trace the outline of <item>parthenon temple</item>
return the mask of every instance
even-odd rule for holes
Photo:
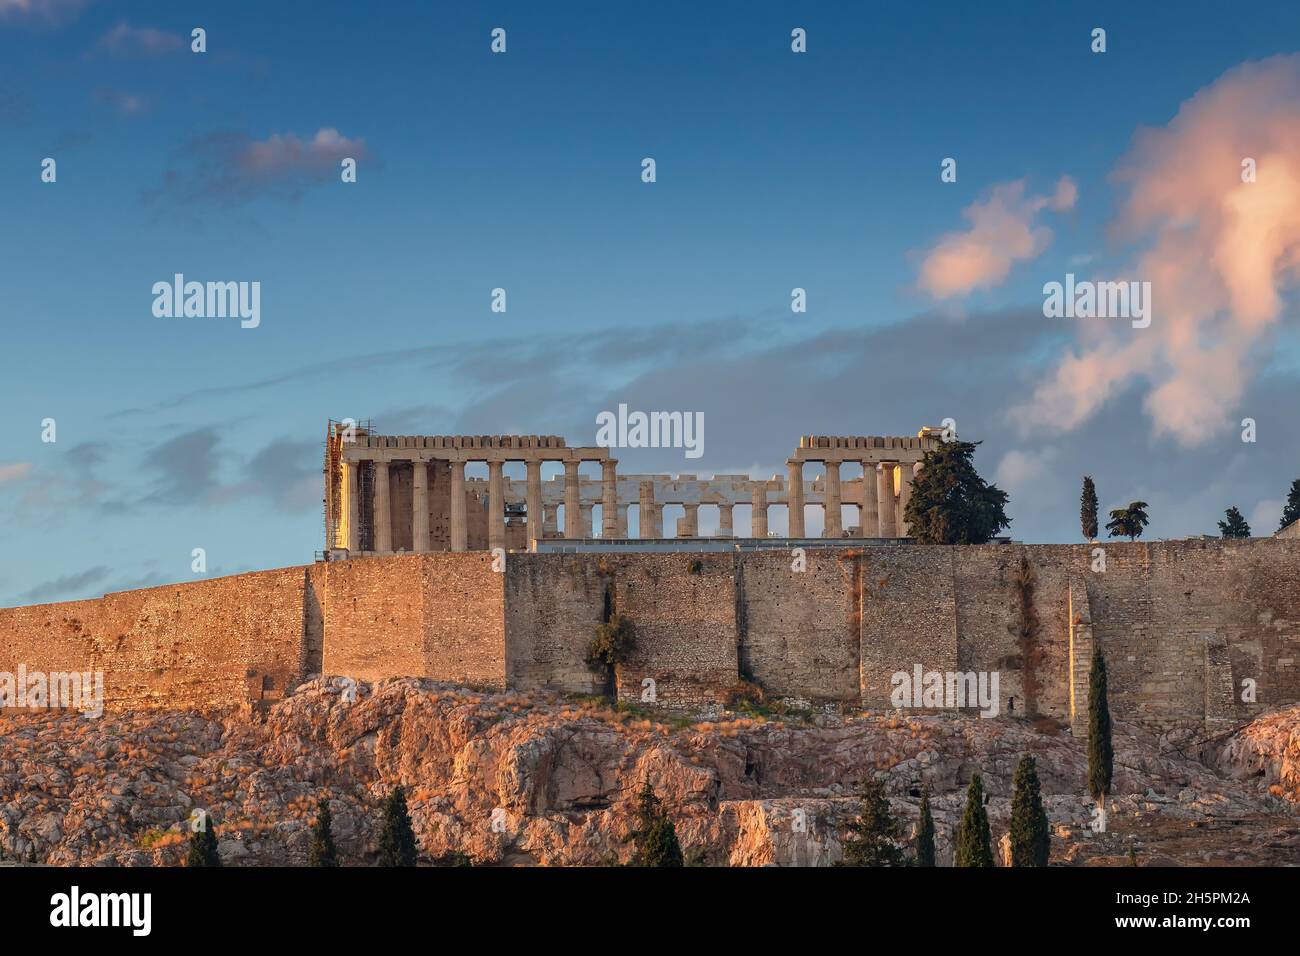
[[[916,437],[803,436],[787,463],[786,473],[763,480],[730,473],[701,478],[693,474],[621,474],[607,447],[571,447],[559,436],[392,436],[375,434],[369,425],[330,421],[326,442],[325,493],[326,550],[352,556],[416,551],[541,550],[565,542],[651,542],[700,538],[700,508],[718,508],[714,539],[734,539],[734,508],[750,508],[750,540],[768,539],[771,508],[785,508],[788,540],[805,539],[805,508],[822,508],[824,538],[907,539],[905,511],[924,453],[941,442],[941,429],[923,427]],[[665,536],[664,508],[678,504],[684,512]],[[505,465],[522,461],[526,477],[516,481],[503,475]],[[564,473],[543,481],[543,463],[561,463]],[[840,478],[845,463],[862,465],[862,477]],[[579,474],[583,462],[599,462],[600,478]],[[843,507],[857,507],[858,524],[845,527]],[[486,464],[487,478],[466,476],[466,466]],[[809,462],[821,465],[821,474],[806,479],[804,468]],[[635,509],[637,534],[629,536],[630,509]]]

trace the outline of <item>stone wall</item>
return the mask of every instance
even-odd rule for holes
[[[322,672],[370,681],[389,676],[422,676],[480,687],[506,687],[503,574],[493,571],[491,555],[481,552],[446,552],[363,559],[317,565],[313,579],[324,595]]]
[[[302,659],[306,569],[295,567],[110,594],[99,599],[0,609],[0,672],[17,673],[19,666],[46,672],[103,671],[105,700],[116,710],[161,707],[225,707],[281,696],[298,681]]]
[[[323,672],[368,679],[409,674],[480,686],[597,694],[603,681],[584,664],[588,645],[608,613],[623,613],[637,628],[637,649],[619,673],[619,697],[640,702],[651,679],[656,703],[674,708],[719,703],[742,676],[753,679],[772,697],[888,707],[896,671],[998,671],[1001,713],[1046,715],[1078,724],[1092,646],[1100,645],[1108,661],[1113,712],[1152,725],[1229,725],[1300,698],[1300,540],[1274,538],[1062,546],[999,545],[971,547],[872,546],[806,550],[801,565],[789,551],[723,554],[510,554],[502,571],[487,552],[439,552],[318,564],[108,595],[96,600],[0,610],[0,672],[103,670],[109,707],[221,707],[273,699],[307,675]],[[1242,700],[1247,681],[1254,684],[1256,700]],[[1028,637],[1017,633],[1032,618],[1038,626]]]

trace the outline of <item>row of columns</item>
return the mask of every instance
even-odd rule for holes
[[[905,512],[919,463],[882,462],[874,465],[876,473],[875,495],[870,493],[869,477],[873,463],[864,462],[860,534],[868,538],[892,538],[907,535]],[[580,503],[579,460],[565,460],[564,465],[565,538],[582,538],[591,533],[591,506]],[[602,537],[627,537],[627,507],[617,501],[617,460],[602,460]],[[390,478],[387,463],[376,461],[374,471],[374,550],[382,552],[392,551]],[[488,466],[488,548],[506,547],[503,461],[489,461]],[[530,543],[543,538],[553,515],[542,502],[541,460],[528,460],[526,464],[526,499]],[[413,547],[417,552],[430,550],[427,462],[413,460]],[[465,461],[450,461],[450,550],[466,551]],[[787,462],[788,537],[805,538],[803,461],[792,459]],[[840,461],[825,461],[825,536],[835,538],[843,535]],[[663,538],[662,511],[655,500],[653,481],[643,481],[640,488],[640,537]],[[359,462],[346,462],[349,549],[359,550]],[[758,483],[752,491],[751,535],[762,539],[768,536],[768,505],[765,487]],[[719,536],[733,535],[733,503],[719,503]],[[687,502],[682,530],[685,536],[698,536],[698,504]],[[894,495],[894,468],[902,468],[898,500]]]

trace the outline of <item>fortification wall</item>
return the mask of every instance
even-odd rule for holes
[[[1114,714],[1158,726],[1229,723],[1300,699],[1300,539],[1270,539],[1061,546],[887,547],[808,549],[802,571],[787,551],[731,554],[511,554],[501,572],[487,552],[411,554],[282,569],[114,594],[94,600],[0,610],[0,671],[103,671],[109,708],[228,706],[276,698],[307,675],[323,672],[367,679],[413,675],[478,686],[597,693],[603,681],[584,664],[588,645],[607,613],[622,613],[637,627],[637,649],[620,673],[619,696],[641,701],[644,680],[654,680],[656,703],[676,708],[720,701],[743,674],[759,682],[771,696],[889,706],[896,671],[998,671],[1000,712],[1071,718],[1070,689],[1084,687],[1093,641],[1106,653]],[[1030,639],[1020,639],[1022,590],[1038,627]],[[1082,622],[1071,662],[1071,610]],[[1256,700],[1241,700],[1246,680],[1255,682]]]
[[[111,594],[99,599],[0,609],[0,672],[16,673],[20,664],[43,672],[103,671],[106,706],[114,710],[160,707],[223,707],[277,697],[297,683],[303,647],[305,568],[294,567]]]
[[[787,552],[745,554],[737,558],[739,649],[742,672],[774,696],[814,700],[855,701],[860,697],[859,681],[862,608],[859,578],[863,562],[853,556],[857,551],[804,550],[802,571],[795,571],[796,557]]]
[[[586,651],[606,613],[623,615],[634,623],[637,634],[636,649],[620,670],[618,691],[620,698],[641,701],[646,677],[653,680],[656,702],[671,707],[717,702],[737,680],[736,596],[732,555],[510,555],[505,573],[507,657],[511,685],[522,690],[545,688],[578,693],[598,693],[604,682],[585,665]]]
[[[317,565],[312,580],[324,595],[322,672],[370,681],[392,676],[421,676],[476,686],[504,688],[506,684],[503,574],[493,571],[491,555],[481,552],[446,552],[363,559]]]

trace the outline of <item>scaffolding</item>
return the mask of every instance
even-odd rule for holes
[[[324,451],[324,464],[323,471],[325,492],[322,499],[325,549],[346,548],[348,536],[348,507],[343,460],[343,447],[358,437],[373,434],[372,420],[328,419]],[[369,520],[368,509],[358,508],[360,531],[359,541],[368,541],[364,533],[368,530]],[[360,501],[369,501],[358,480]]]

